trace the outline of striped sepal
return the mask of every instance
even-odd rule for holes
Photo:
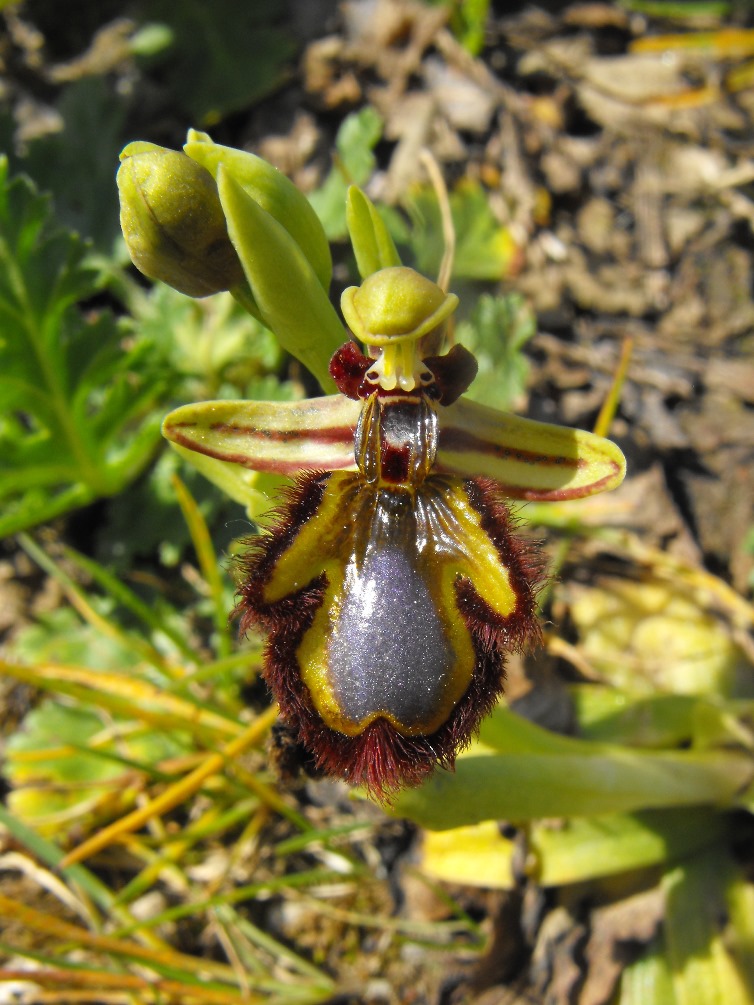
[[[494,479],[510,498],[538,501],[558,501],[580,498],[616,487],[624,479],[625,459],[620,449],[611,441],[585,431],[528,420],[462,399],[452,405],[439,410],[440,424],[439,447],[436,466],[438,470],[469,477],[482,475]]]
[[[354,450],[355,428],[363,404],[338,395],[292,402],[216,401],[185,405],[170,413],[163,424],[163,435],[177,446],[252,470],[292,476],[305,471],[347,469],[355,469]]]

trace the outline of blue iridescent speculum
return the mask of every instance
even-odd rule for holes
[[[343,331],[326,295],[331,263],[323,232],[301,192],[257,157],[213,144],[205,134],[191,132],[182,161],[142,143],[125,148],[119,182],[126,236],[135,262],[174,285],[192,290],[228,289],[336,394],[290,402],[214,401],[180,407],[166,418],[162,432],[177,449],[239,501],[251,502],[253,472],[271,472],[294,479],[269,530],[251,539],[241,563],[238,610],[241,629],[267,632],[264,675],[279,706],[283,725],[317,770],[367,787],[378,799],[423,779],[438,766],[449,767],[503,691],[506,654],[537,642],[536,594],[543,575],[539,551],[516,532],[508,500],[574,500],[618,485],[626,465],[617,446],[588,432],[539,423],[479,405],[462,397],[477,372],[474,357],[459,345],[438,355],[444,325],[457,306],[457,297],[401,264],[375,209],[358,189],[349,192],[349,226],[364,282],[343,294],[342,311],[355,339],[340,345]],[[233,263],[226,276],[204,276],[202,260],[187,253],[195,220],[218,239]],[[189,169],[191,206],[175,205],[171,172]],[[218,204],[227,224],[227,235],[217,223]]]

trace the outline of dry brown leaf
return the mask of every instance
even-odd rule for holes
[[[113,71],[132,58],[130,39],[137,27],[135,22],[127,18],[119,18],[103,26],[93,37],[90,45],[85,52],[71,61],[51,66],[48,72],[49,79],[58,84],[70,82],[84,77],[102,75]]]
[[[587,965],[585,982],[578,998],[578,1005],[606,1005],[610,1001],[623,968],[636,954],[636,945],[650,941],[663,917],[664,900],[661,890],[656,888],[594,910],[591,915],[590,934],[585,951]]]
[[[587,935],[586,928],[577,922],[565,907],[557,907],[546,916],[538,934],[537,942],[532,955],[531,976],[535,993],[541,996],[537,1000],[546,1001],[552,1005],[572,1005],[582,978],[581,954]]]
[[[484,89],[457,68],[450,66],[438,57],[429,57],[424,61],[423,70],[425,82],[437,105],[452,126],[459,129],[475,133],[484,133],[489,128],[496,105],[494,95]]]

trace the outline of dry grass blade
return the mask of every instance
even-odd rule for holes
[[[15,920],[25,927],[53,940],[60,940],[117,958],[133,961],[148,967],[157,973],[182,971],[187,974],[203,976],[225,981],[234,981],[234,973],[231,967],[217,962],[181,953],[171,949],[151,949],[121,938],[93,933],[79,926],[47,914],[0,894],[0,909],[4,917]]]
[[[70,1005],[74,1002],[92,1005],[117,1005],[136,1002],[140,1005],[167,1005],[171,1003],[183,1005],[251,1005],[266,1000],[258,995],[200,985],[188,985],[174,979],[153,980],[135,974],[121,974],[98,969],[77,969],[73,971],[49,969],[43,970],[0,969],[0,983],[11,982],[45,989],[35,1001],[48,1003],[58,1002],[62,1005]]]
[[[125,714],[156,727],[168,729],[186,729],[195,734],[209,738],[217,738],[238,736],[241,728],[235,721],[170,694],[138,676],[138,669],[128,674],[53,663],[27,666],[0,660],[0,673],[43,689],[71,696],[107,709],[116,714]]]
[[[626,379],[633,351],[634,341],[629,337],[624,340],[621,347],[621,353],[617,368],[608,394],[604,401],[593,429],[594,434],[608,437],[611,425],[619,405],[622,389]]]
[[[211,536],[206,522],[196,502],[185,485],[177,475],[173,475],[171,481],[193,542],[203,576],[207,584],[213,607],[213,618],[218,639],[219,656],[229,656],[231,652],[231,640],[221,574]]]
[[[428,174],[438,200],[441,217],[444,251],[437,279],[437,285],[446,293],[449,289],[455,255],[456,237],[447,188],[445,181],[436,159],[429,150],[422,150],[420,160]]]
[[[133,833],[151,820],[171,810],[197,791],[208,778],[222,770],[226,762],[238,756],[244,751],[262,740],[275,720],[278,710],[273,706],[258,718],[238,737],[226,745],[220,752],[208,755],[204,761],[185,778],[171,786],[159,796],[125,817],[100,831],[71,852],[63,861],[63,867],[79,862],[108,846],[122,836]]]

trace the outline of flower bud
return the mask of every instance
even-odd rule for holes
[[[188,156],[208,170],[216,180],[221,166],[259,206],[285,228],[301,249],[324,289],[328,292],[332,276],[332,259],[329,244],[323,227],[307,198],[283,173],[261,158],[251,153],[214,143],[208,135],[190,129],[184,151]]]
[[[184,154],[144,142],[130,143],[123,151],[117,178],[121,207],[121,227],[133,262],[144,275],[159,280],[192,297],[203,297],[238,286],[245,281],[242,266],[228,236],[225,219],[214,179],[206,169]]]

